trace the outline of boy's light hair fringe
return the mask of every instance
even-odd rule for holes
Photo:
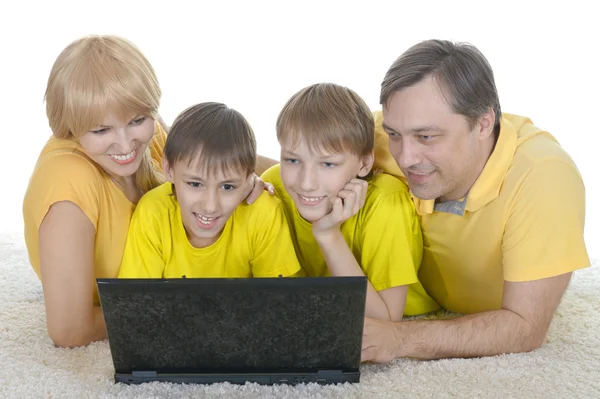
[[[90,35],[74,41],[61,52],[54,64],[49,77],[45,96],[47,117],[54,136],[61,139],[77,140],[90,129],[101,124],[109,112],[115,112],[117,116],[125,120],[137,115],[144,115],[157,119],[161,94],[161,90],[153,68],[142,53],[134,44],[123,38],[116,36]],[[154,166],[149,145],[143,155],[141,164],[135,175],[137,185],[144,193],[164,182],[161,171]]]
[[[368,155],[373,151],[374,141],[374,121],[373,116],[368,106],[358,94],[348,88],[332,83],[319,83],[307,87],[299,91],[290,98],[283,108],[278,117],[276,125],[277,138],[280,143],[290,140],[294,148],[300,140],[305,140],[310,151],[314,153],[326,151],[332,153],[338,153],[349,152],[358,156]]]

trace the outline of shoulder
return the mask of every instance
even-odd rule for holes
[[[277,196],[273,196],[268,193],[265,190],[254,203],[248,204],[244,201],[237,207],[235,212],[248,217],[251,215],[268,215],[278,211],[282,208],[282,202]]]
[[[280,165],[278,164],[273,166],[268,169],[260,176],[262,180],[263,180],[272,184],[277,187],[278,186],[282,186],[281,175]]]
[[[404,214],[408,216],[415,213],[414,206],[409,189],[406,184],[396,177],[385,173],[379,173],[370,180],[364,205],[359,212],[359,218],[363,219],[368,218],[370,221],[374,217],[378,219],[384,220],[394,214]]]
[[[43,148],[34,169],[33,175],[39,174],[48,175],[53,179],[59,180],[64,179],[73,180],[74,176],[82,175],[90,177],[100,177],[103,173],[99,166],[89,158],[85,154],[76,142],[61,139],[51,138]]]
[[[167,182],[145,193],[139,201],[136,207],[135,214],[142,214],[148,216],[152,215],[156,216],[166,212],[172,211],[177,209],[176,199],[173,193],[171,183]]]
[[[412,202],[409,189],[406,184],[396,177],[385,173],[379,173],[370,180],[369,183],[365,203],[365,205],[379,203],[390,203],[394,204],[400,201]]]
[[[81,195],[90,198],[96,195],[102,188],[102,182],[105,177],[104,173],[99,166],[86,156],[76,143],[71,141],[51,138],[43,149],[31,175],[25,197],[33,196],[38,199],[50,196],[55,200],[60,200],[61,196]]]

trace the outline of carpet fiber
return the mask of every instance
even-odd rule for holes
[[[107,341],[92,344],[86,348],[68,349],[55,348],[47,335],[41,284],[29,265],[22,236],[17,234],[0,234],[0,397],[92,398],[129,397],[149,398],[153,397],[278,398],[397,398],[402,397],[473,398],[600,398],[600,275],[598,262],[592,267],[576,273],[554,319],[546,344],[540,349],[527,354],[507,355],[478,359],[459,359],[432,361],[397,360],[387,365],[363,365],[360,385],[321,386],[312,384],[293,387],[285,386],[268,387],[249,384],[242,386],[219,384],[209,386],[150,383],[137,386],[129,386],[113,383],[113,366]]]

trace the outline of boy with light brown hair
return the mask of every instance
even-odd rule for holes
[[[438,304],[429,297],[418,281],[417,274],[421,261],[423,245],[419,221],[408,189],[404,183],[392,175],[372,173],[373,158],[374,124],[371,112],[365,102],[352,90],[335,84],[323,83],[304,88],[291,97],[279,115],[276,127],[278,140],[281,146],[280,164],[269,169],[262,175],[262,179],[273,184],[277,195],[283,202],[300,264],[309,276],[364,276],[368,277],[366,316],[390,320],[401,320],[404,315],[416,315],[438,310]]]

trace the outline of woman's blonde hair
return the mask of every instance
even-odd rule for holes
[[[54,63],[49,77],[45,96],[47,117],[54,136],[61,139],[77,140],[84,134],[95,126],[100,125],[107,114],[112,111],[124,119],[128,118],[133,114],[150,116],[157,119],[161,92],[154,70],[149,62],[138,48],[128,40],[117,36],[107,36],[93,35],[84,37],[73,42],[63,50]],[[153,166],[149,145],[143,155],[141,164],[135,176],[138,187],[145,192],[164,182],[159,169]]]

